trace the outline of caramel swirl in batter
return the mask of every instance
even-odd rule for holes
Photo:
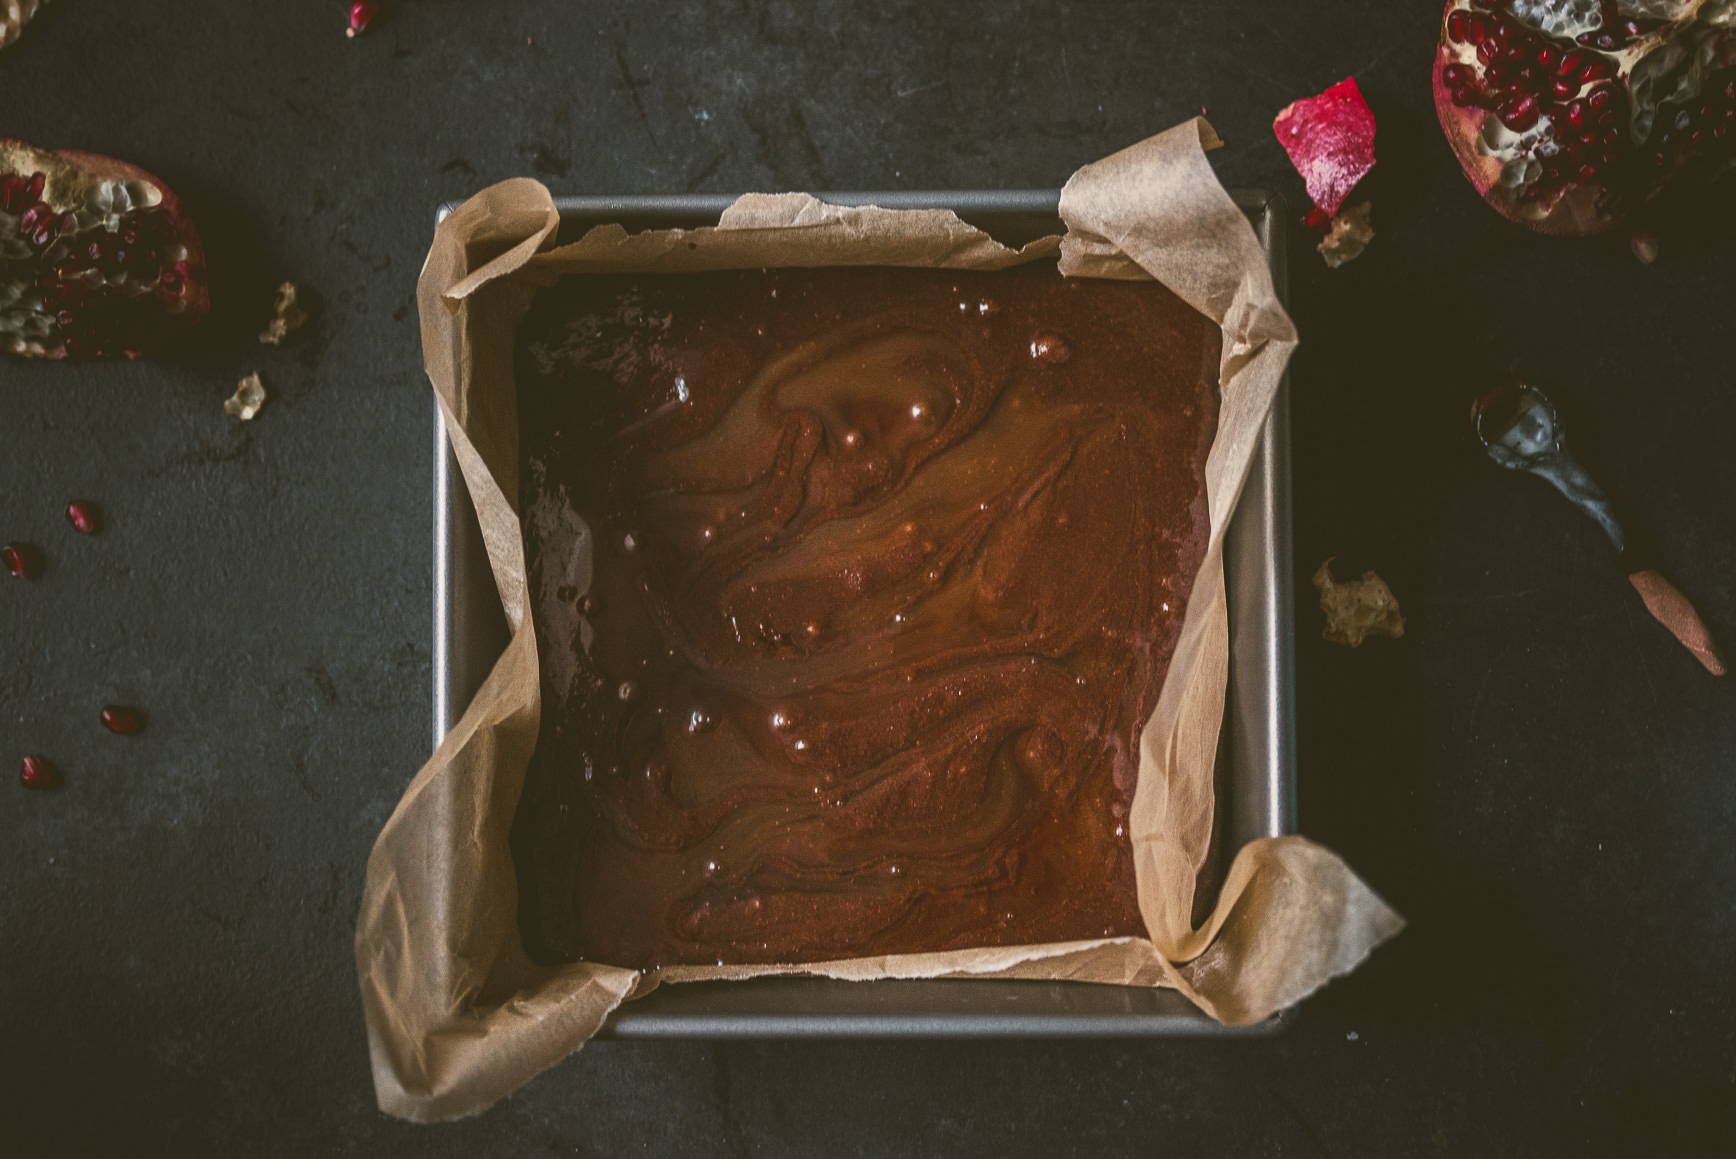
[[[523,521],[543,682],[543,725],[514,832],[525,931],[537,957],[651,967],[669,963],[784,962],[1141,933],[1125,820],[1137,770],[1137,735],[1155,703],[1206,542],[1202,463],[1216,424],[1217,329],[1157,284],[1064,280],[1049,267],[990,274],[878,269],[570,278],[540,296],[519,337]]]

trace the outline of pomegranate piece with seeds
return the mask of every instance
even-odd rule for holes
[[[0,547],[0,561],[8,573],[15,577],[23,579],[33,579],[40,572],[41,564],[40,557],[34,548],[27,544],[12,542]]]
[[[1714,176],[1736,160],[1736,3],[1731,0],[1452,0],[1445,9],[1433,83],[1438,117],[1461,165],[1481,196],[1503,215],[1540,232],[1569,235],[1595,234],[1613,228],[1673,183]]]
[[[67,505],[66,514],[69,523],[81,534],[90,535],[95,534],[99,529],[99,517],[95,505],[85,500],[75,500]]]
[[[1318,96],[1294,102],[1279,113],[1273,124],[1274,132],[1306,184],[1309,196],[1328,217],[1335,215],[1354,187],[1374,166],[1375,121],[1353,78],[1341,82]]]
[[[18,140],[0,140],[0,350],[24,356],[56,358],[137,357],[156,349],[209,308],[204,261],[197,233],[172,192],[158,179],[128,164],[87,153],[43,151]]]
[[[19,781],[25,788],[35,790],[46,790],[54,787],[55,777],[51,766],[41,757],[34,755],[27,755],[23,758]]]

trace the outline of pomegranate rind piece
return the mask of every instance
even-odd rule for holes
[[[282,345],[288,337],[307,323],[311,316],[298,304],[298,290],[294,284],[286,281],[278,287],[274,302],[274,316],[259,337],[261,344]]]
[[[263,406],[267,396],[266,390],[258,373],[254,372],[239,382],[236,391],[223,405],[226,413],[243,421],[251,421]]]
[[[1280,112],[1273,122],[1274,133],[1304,180],[1310,199],[1327,214],[1336,214],[1350,193],[1375,165],[1375,121],[1353,77],[1346,79],[1318,96],[1296,101]]]
[[[1328,267],[1336,269],[1360,256],[1374,237],[1372,225],[1372,203],[1365,201],[1346,209],[1332,220],[1329,232],[1317,246]]]
[[[1335,581],[1331,572],[1332,558],[1328,558],[1311,578],[1319,593],[1319,603],[1328,620],[1322,635],[1326,640],[1356,648],[1372,633],[1399,639],[1403,635],[1404,621],[1397,599],[1383,580],[1374,571],[1367,571],[1360,580]]]
[[[174,193],[159,178],[131,164],[85,152],[44,150],[14,138],[0,140],[0,349],[29,358],[141,357],[209,310],[204,253],[198,235]],[[85,330],[69,319],[94,307],[107,312],[106,318]],[[128,229],[144,232],[146,240],[127,250]],[[43,228],[53,223],[46,241],[31,237],[29,227]],[[101,257],[85,251],[100,243]]]

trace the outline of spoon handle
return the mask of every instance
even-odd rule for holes
[[[1727,671],[1726,661],[1717,643],[1697,611],[1687,597],[1657,570],[1642,570],[1631,573],[1629,578],[1651,615],[1668,630],[1714,675],[1724,675]]]

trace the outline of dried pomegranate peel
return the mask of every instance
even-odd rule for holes
[[[256,416],[266,400],[267,393],[258,372],[254,372],[238,383],[236,391],[224,404],[225,412],[244,421],[250,421]]]
[[[277,288],[274,303],[274,316],[258,339],[265,344],[282,345],[289,336],[304,326],[310,319],[308,312],[299,304],[297,287],[293,283],[285,281]]]
[[[174,195],[158,178],[126,163],[88,153],[43,151],[18,140],[0,140],[0,350],[28,357],[66,358],[137,357],[166,345],[178,331],[204,314],[209,304],[199,236]]]
[[[1350,193],[1375,164],[1375,120],[1353,78],[1349,78],[1316,97],[1296,101],[1280,112],[1272,124],[1275,134],[1303,179],[1310,197],[1323,212],[1334,216]]]
[[[1331,220],[1329,232],[1316,246],[1329,268],[1337,268],[1360,256],[1374,237],[1372,222],[1372,203],[1364,201],[1345,210]]]
[[[1334,559],[1328,558],[1311,578],[1320,595],[1320,607],[1328,619],[1323,635],[1326,640],[1357,648],[1369,634],[1379,634],[1394,638],[1403,637],[1404,621],[1396,598],[1384,581],[1374,571],[1367,571],[1360,580],[1335,581],[1330,570]]]

